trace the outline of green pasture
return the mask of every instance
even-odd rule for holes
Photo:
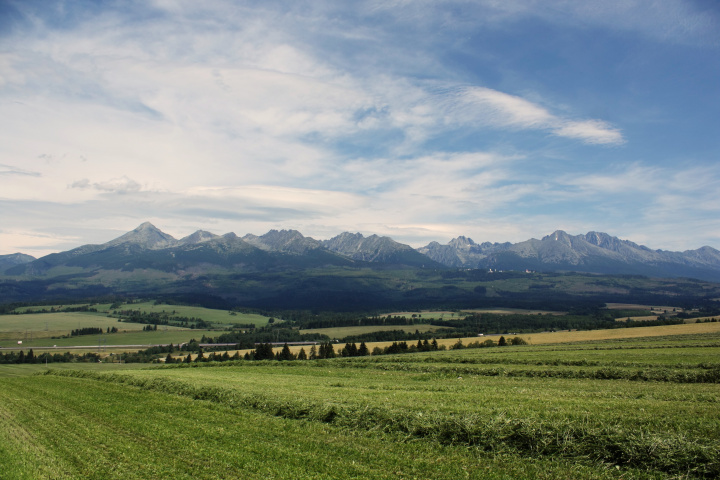
[[[70,335],[71,330],[90,327],[101,328],[105,331],[109,328],[115,327],[121,330],[141,330],[145,326],[140,324],[118,322],[117,318],[110,318],[104,314],[91,312],[57,312],[55,313],[47,313],[12,315],[0,315],[0,341],[13,340],[21,340],[25,343],[31,339],[45,339],[55,336]]]
[[[670,367],[680,369],[720,366],[720,332],[709,334],[693,334],[659,337],[637,338],[557,344],[526,346],[511,346],[500,348],[450,350],[429,354],[419,354],[413,357],[414,363],[447,363],[505,365],[515,364],[529,366],[587,366],[641,368],[648,367],[666,368]],[[388,357],[372,357],[363,361],[388,361]],[[393,356],[395,360],[404,361],[405,356]],[[469,339],[464,339],[466,347]]]
[[[424,324],[417,325],[372,325],[328,328],[311,329],[301,330],[301,334],[317,333],[326,335],[331,338],[342,338],[376,332],[400,330],[413,334],[416,330],[422,333],[431,332],[439,330],[443,330],[443,328]]]
[[[190,306],[161,304],[156,304],[153,302],[144,302],[140,303],[124,304],[116,310],[137,310],[149,313],[166,313],[173,317],[178,317],[199,318],[207,322],[220,325],[243,324],[252,324],[257,327],[266,326],[268,323],[269,317],[257,314],[252,314]]]
[[[4,379],[0,395],[0,477],[4,479],[181,479],[285,479],[367,479],[426,478],[438,479],[579,478],[616,479],[635,472],[561,458],[527,458],[511,452],[486,453],[476,449],[423,441],[408,442],[396,435],[379,432],[358,432],[326,423],[282,418],[251,409],[239,409],[218,403],[81,378],[34,376]],[[638,473],[638,478],[662,478]]]
[[[488,313],[506,315],[513,315],[517,314],[528,315],[556,315],[558,316],[567,314],[567,312],[542,310],[537,310],[514,308],[483,308],[479,309],[473,309],[463,310],[462,314],[463,316],[468,313]]]
[[[462,318],[463,314],[459,312],[447,311],[420,310],[418,311],[402,311],[383,313],[378,316],[382,317],[389,316],[393,317],[397,316],[398,317],[413,318],[413,316],[423,319],[433,319],[448,320],[456,318]]]
[[[157,331],[143,331],[145,324],[122,322],[102,314],[81,312],[59,312],[55,313],[47,313],[0,316],[0,346],[18,348],[36,348],[56,346],[103,345],[145,345],[163,343],[182,343],[194,338],[198,340],[203,336],[217,336],[219,331],[199,330],[159,325]],[[89,327],[101,328],[104,332],[113,327],[119,329],[118,333],[95,335],[83,335],[66,338],[56,338],[63,336],[69,336],[72,330]],[[23,341],[22,346],[18,345],[16,341]]]
[[[319,478],[474,478],[673,479],[718,478],[720,469],[720,333],[699,334],[559,344],[468,349],[313,361],[200,363],[128,368],[98,364],[46,371],[42,366],[1,366],[0,379],[0,478]]]
[[[214,337],[222,333],[216,330],[196,330],[172,326],[158,325],[157,331],[147,332],[142,330],[147,324],[119,322],[118,318],[108,316],[111,304],[93,304],[59,305],[20,307],[17,312],[48,310],[48,313],[24,313],[9,315],[0,315],[0,347],[19,348],[18,341],[22,341],[22,348],[37,348],[57,346],[78,346],[146,345],[166,343],[182,343],[194,338],[200,340],[202,336]],[[258,326],[267,325],[269,318],[261,315],[187,306],[160,304],[156,305],[152,302],[124,304],[116,310],[139,310],[145,312],[165,312],[174,317],[200,318],[219,327],[227,327],[233,324],[252,324]],[[58,337],[69,336],[72,330],[84,328],[100,328],[105,332],[114,327],[118,329],[118,333],[98,335],[87,335],[64,338]],[[66,312],[64,308],[77,308],[88,305],[99,312]],[[57,310],[50,314],[51,309]]]
[[[210,336],[216,336],[219,331],[184,329],[173,327],[159,326],[157,331],[147,331],[137,330],[110,334],[96,335],[85,335],[66,338],[41,338],[30,341],[23,341],[23,345],[12,344],[0,344],[5,347],[28,349],[32,348],[39,352],[45,347],[87,346],[94,350],[98,345],[102,348],[117,345],[137,345],[174,344],[185,343],[192,339],[199,341],[203,335]],[[127,348],[128,351],[136,351],[144,347]]]
[[[25,306],[16,308],[14,312],[22,314],[36,312],[51,312],[51,310],[58,311],[83,307],[93,308],[99,313],[107,313],[111,304],[107,303],[103,304],[87,303],[81,303],[79,304],[66,304],[44,305]]]
[[[14,377],[24,377],[36,375],[45,372],[49,369],[56,370],[74,370],[87,371],[106,372],[121,371],[125,372],[129,370],[149,368],[147,364],[137,363],[117,363],[103,362],[99,363],[87,362],[70,362],[68,363],[54,363],[46,365],[41,363],[37,364],[0,364],[0,384],[5,378]]]

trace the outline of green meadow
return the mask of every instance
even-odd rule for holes
[[[331,338],[341,338],[375,332],[390,331],[402,331],[410,333],[418,331],[421,333],[443,330],[443,328],[434,326],[427,324],[419,324],[417,325],[371,325],[343,327],[309,329],[301,330],[300,333],[305,334],[314,333],[326,335]]]
[[[199,363],[148,367],[100,364],[47,370],[36,364],[13,372],[14,365],[0,368],[0,478],[360,478],[595,478],[636,479],[718,478],[720,468],[720,333],[708,333],[559,344],[469,349],[310,361]]]
[[[269,317],[257,314],[237,312],[200,307],[179,305],[157,304],[154,302],[141,302],[143,303],[124,304],[117,310],[138,310],[149,313],[166,313],[173,317],[177,317],[200,318],[205,321],[220,326],[235,324],[252,324],[257,327],[264,326],[268,324]]]
[[[18,314],[0,315],[0,347],[42,350],[45,347],[87,346],[91,349],[110,347],[117,345],[134,345],[177,344],[187,342],[192,339],[200,340],[203,336],[216,337],[233,324],[263,326],[267,325],[269,318],[261,315],[189,306],[163,304],[152,302],[137,303],[123,304],[112,309],[110,304],[49,305],[44,306],[20,307],[14,311]],[[155,331],[143,331],[147,324],[119,321],[123,310],[135,310],[150,314],[155,313],[167,314],[168,318],[199,318],[211,325],[216,330],[206,329],[194,329],[170,325],[159,325]],[[71,336],[71,332],[84,328],[101,328],[105,334],[100,334]],[[67,311],[83,307],[91,308],[98,311]],[[118,333],[106,333],[113,328],[117,329]]]
[[[101,314],[80,312],[59,312],[55,313],[46,313],[0,316],[0,347],[17,347],[38,349],[55,346],[59,347],[85,345],[93,347],[99,346],[128,345],[147,345],[172,343],[176,344],[186,342],[193,338],[200,339],[203,335],[216,336],[219,331],[199,330],[160,325],[156,331],[143,331],[144,324],[124,322],[118,322],[118,318],[111,318]],[[104,332],[114,327],[118,329],[118,333],[70,336],[72,330],[89,327],[101,328]],[[22,341],[22,345],[18,345],[17,341]]]

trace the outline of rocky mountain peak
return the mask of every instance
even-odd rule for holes
[[[321,242],[322,246],[330,250],[353,259],[372,262],[416,264],[423,265],[423,262],[430,265],[430,259],[416,251],[412,247],[397,242],[388,237],[375,235],[365,237],[359,233],[345,232],[331,239]]]
[[[13,253],[15,254],[0,255],[0,272],[4,271],[15,266],[20,265],[27,264],[37,259],[32,256],[20,253]]]
[[[456,238],[451,240],[448,244],[449,245],[456,248],[469,248],[473,246],[477,245],[472,239],[464,236],[460,236]]]
[[[561,242],[567,244],[571,243],[571,237],[565,231],[561,230],[556,230],[555,232],[542,238],[542,241],[554,241]]]
[[[321,247],[321,243],[313,238],[303,236],[298,230],[274,230],[274,229],[257,238],[262,242],[273,250],[281,251],[290,253],[301,254],[311,250],[316,249]]]
[[[211,233],[203,230],[198,230],[192,234],[181,239],[179,242],[180,245],[191,245],[201,243],[212,239],[217,238],[217,235]]]
[[[178,242],[175,238],[161,231],[149,222],[145,222],[133,230],[103,245],[108,247],[126,244],[130,244],[149,249],[160,249],[170,247]]]

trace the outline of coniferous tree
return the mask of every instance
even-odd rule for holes
[[[282,350],[279,354],[279,360],[287,361],[290,360],[294,360],[295,358],[291,351],[290,351],[289,347],[287,343],[285,343]]]
[[[275,358],[272,345],[269,343],[261,343],[256,346],[254,353],[254,360],[271,360]]]
[[[368,347],[366,346],[365,342],[362,342],[358,350],[358,356],[367,356],[369,353]]]
[[[507,342],[504,336],[501,336],[498,341],[498,346],[506,346],[507,344]]]
[[[165,364],[170,364],[174,363],[174,360],[171,354],[172,353],[168,353],[165,360]]]
[[[313,360],[318,358],[318,355],[317,350],[315,345],[312,345],[311,349],[310,350],[310,359]]]
[[[308,358],[304,348],[301,348],[298,354],[297,359],[300,360],[307,360]]]

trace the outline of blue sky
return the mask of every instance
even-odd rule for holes
[[[720,244],[720,4],[712,0],[634,0],[591,2],[562,0],[392,1],[111,1],[0,1],[0,255],[19,251],[38,256],[88,243],[104,243],[148,220],[178,238],[198,230],[261,234],[273,228],[291,228],[321,240],[346,231],[385,235],[416,247],[465,235],[477,241],[521,241],[562,229],[571,234],[601,231],[657,249],[682,250]]]

